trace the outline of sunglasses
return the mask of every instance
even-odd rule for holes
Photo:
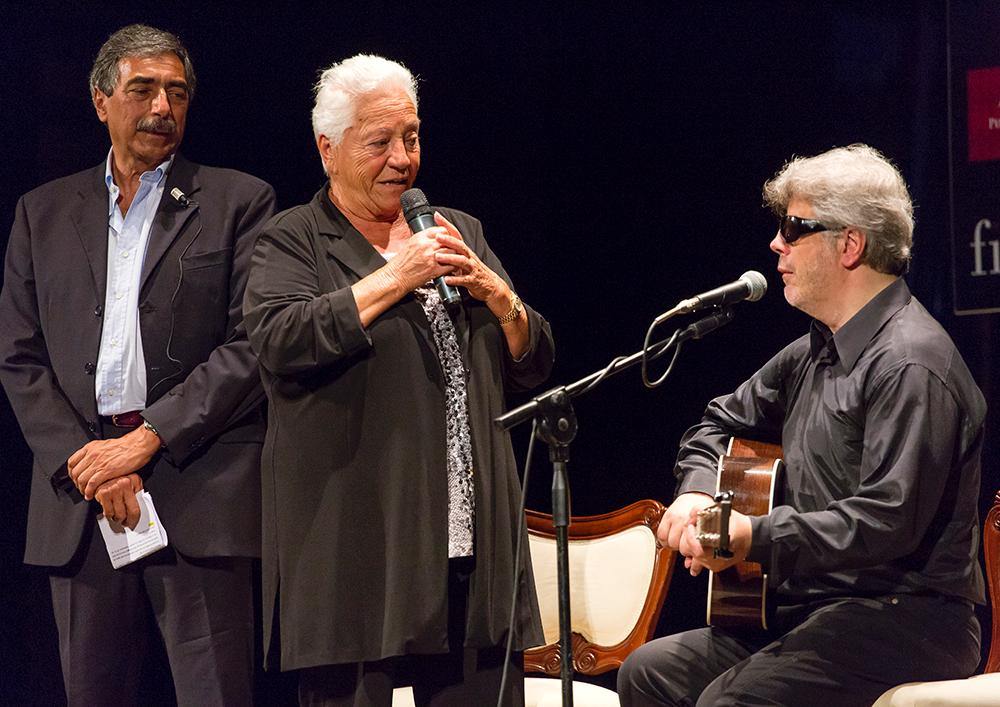
[[[814,233],[837,230],[828,226],[817,220],[807,219],[785,214],[781,219],[779,225],[779,233],[786,244],[791,244],[804,236]]]

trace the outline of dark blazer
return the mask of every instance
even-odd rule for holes
[[[378,659],[395,655],[440,653],[447,650],[447,579],[448,571],[445,382],[425,313],[410,293],[364,329],[349,286],[385,264],[381,256],[331,203],[324,187],[311,202],[277,215],[262,232],[253,256],[245,303],[248,336],[259,356],[268,402],[268,429],[262,464],[265,646],[279,630],[282,670]],[[497,645],[505,636],[509,618],[520,488],[509,435],[491,423],[505,409],[504,390],[531,388],[547,378],[554,360],[550,325],[529,307],[530,344],[521,362],[511,360],[498,321],[485,305],[463,292],[462,305],[452,319],[466,364],[475,489],[475,565],[466,624],[468,646]],[[543,642],[525,541],[519,608],[520,644],[535,645]],[[441,209],[487,266],[506,279],[506,273],[484,239],[479,221],[462,212]],[[272,666],[279,656],[266,656]]]
[[[241,307],[249,258],[258,229],[274,211],[274,192],[268,184],[241,172],[199,166],[176,155],[152,227],[140,285],[139,312],[147,381],[147,407],[143,414],[157,429],[167,446],[142,473],[173,547],[190,557],[259,555],[259,450],[263,438],[262,395],[254,357],[246,339]],[[95,504],[53,486],[53,477],[64,473],[67,457],[100,434],[95,396],[95,367],[99,351],[107,276],[108,196],[102,165],[43,185],[20,198],[6,254],[4,287],[0,299],[0,378],[34,456],[25,562],[56,567],[68,563],[79,544],[87,515],[96,513]],[[177,187],[192,201],[185,207],[170,194]]]

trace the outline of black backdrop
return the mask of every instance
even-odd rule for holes
[[[708,399],[731,389],[807,326],[807,318],[784,304],[768,245],[775,223],[761,206],[760,187],[788,157],[859,141],[874,145],[898,162],[914,193],[918,226],[910,287],[951,332],[993,408],[987,429],[994,430],[1000,394],[991,358],[999,316],[953,317],[948,245],[946,4],[836,3],[836,7],[794,2],[708,4],[622,3],[596,8],[560,2],[502,6],[459,3],[422,6],[374,2],[248,6],[211,3],[80,6],[5,3],[0,9],[0,174],[0,233],[7,234],[18,195],[46,181],[94,165],[105,156],[109,141],[89,102],[86,77],[97,49],[112,30],[137,20],[178,32],[192,53],[200,87],[189,116],[184,152],[195,161],[245,170],[274,184],[282,209],[308,200],[323,180],[309,124],[312,85],[320,68],[364,50],[400,60],[420,77],[423,165],[417,184],[435,201],[477,214],[523,298],[549,317],[558,345],[553,383],[567,383],[640,346],[648,321],[680,299],[756,269],[767,275],[773,290],[759,303],[740,306],[737,321],[705,340],[688,344],[670,380],[655,392],[644,389],[635,370],[612,379],[576,405],[580,426],[570,466],[574,513],[599,513],[647,496],[668,499],[673,483],[670,470],[678,438],[698,417]],[[0,475],[8,501],[0,519],[2,700],[45,703],[57,698],[59,675],[43,577],[20,565],[30,459],[5,399],[0,399]],[[704,581],[677,575],[661,625],[665,632],[700,624]],[[528,488],[531,507],[549,509],[549,476],[545,455],[539,452]],[[996,435],[988,435],[981,507],[1000,485]],[[519,430],[515,442],[526,448],[526,430]]]

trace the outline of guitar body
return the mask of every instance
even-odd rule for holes
[[[718,484],[717,492],[728,491],[733,493],[732,508],[745,515],[767,515],[780,500],[777,496],[783,463],[781,446],[733,438],[725,455],[719,461]],[[752,562],[741,562],[723,571],[710,573],[707,612],[707,624],[727,628],[767,629],[773,612],[767,590],[768,579],[760,564]]]

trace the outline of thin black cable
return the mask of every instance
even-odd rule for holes
[[[676,333],[666,342],[662,343],[659,348],[650,349],[649,342],[652,332],[656,327],[658,323],[654,322],[647,331],[646,339],[644,340],[643,353],[643,379],[645,383],[647,379],[645,372],[646,362],[655,360],[665,354],[675,343],[678,333]],[[581,395],[589,392],[602,382],[612,373],[614,368],[618,363],[627,359],[627,356],[618,356],[611,360],[595,379],[589,383],[582,389],[574,394],[574,396]],[[663,381],[659,381],[653,386],[646,385],[648,387],[654,387]],[[651,349],[653,353],[648,353]]]
[[[672,370],[680,352],[683,342],[680,338],[680,330],[675,331],[668,341],[657,351],[651,355],[646,355],[650,348],[650,339],[658,324],[655,320],[647,330],[643,345],[643,355],[641,364],[642,382],[648,388],[654,388],[662,384]],[[655,381],[650,381],[648,374],[648,362],[652,361],[666,353],[672,347],[674,347],[674,354],[668,367],[661,377]]]
[[[202,230],[203,226],[201,219],[199,204],[187,197],[187,203],[182,205],[185,209],[192,204],[195,208],[194,216],[198,218],[198,230],[183,249],[177,259],[178,267],[178,281],[170,300],[170,324],[166,346],[166,357],[175,367],[175,371],[156,382],[147,392],[147,400],[151,397],[154,391],[166,383],[180,377],[183,372],[183,362],[172,355],[172,346],[177,314],[175,308],[175,303],[183,284],[184,274],[184,259],[188,251],[196,241]]]
[[[537,418],[532,423],[531,435],[525,461],[520,504],[520,510],[514,561],[515,570],[512,591],[511,609],[502,674],[497,703],[497,707],[502,707],[502,702],[508,678],[508,669],[512,653],[512,646],[521,572],[522,539],[525,534],[526,512],[526,500],[530,470],[536,436]]]
[[[587,393],[601,383],[612,371],[615,365],[626,358],[625,356],[618,356],[611,360],[598,376],[585,387],[576,394],[581,395]]]

